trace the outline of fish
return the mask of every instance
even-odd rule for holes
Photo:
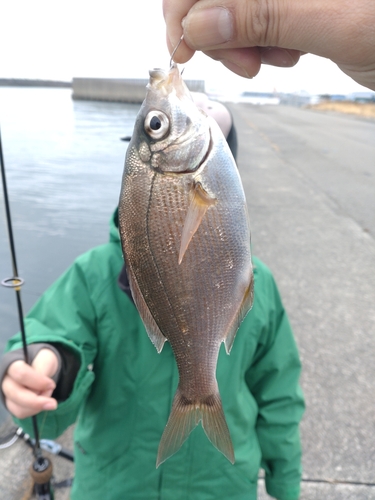
[[[158,68],[151,70],[145,99],[137,115],[131,140],[127,149],[119,203],[119,229],[126,269],[133,298],[149,337],[159,354],[167,340],[170,344],[178,367],[179,381],[168,420],[160,441],[156,463],[157,467],[179,450],[191,432],[200,422],[209,440],[233,464],[235,460],[233,446],[223,409],[216,377],[216,369],[220,347],[223,342],[229,355],[239,325],[252,306],[254,291],[253,269],[251,257],[249,216],[244,192],[236,164],[218,124],[195,105],[177,65],[173,63],[168,71]]]

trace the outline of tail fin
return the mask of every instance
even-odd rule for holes
[[[223,410],[219,393],[216,393],[205,399],[205,401],[200,405],[202,417],[202,426],[207,436],[213,445],[234,465],[235,460],[233,446]]]
[[[202,426],[207,436],[213,445],[233,464],[235,460],[234,455],[233,447],[228,428],[223,411],[220,397],[218,393],[205,398],[204,401],[197,403],[192,402],[186,399],[177,388],[177,391],[173,403],[171,413],[159,445],[156,467],[157,467],[175,453],[176,453],[188,437],[192,430],[202,421]]]

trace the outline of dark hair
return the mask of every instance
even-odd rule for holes
[[[236,161],[237,158],[237,151],[238,147],[237,136],[236,130],[232,118],[232,124],[230,130],[226,139],[233,156]]]

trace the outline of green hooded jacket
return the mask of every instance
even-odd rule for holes
[[[304,409],[303,397],[299,385],[300,363],[296,346],[274,279],[266,266],[254,257],[255,298],[253,307],[239,328],[230,356],[221,348],[217,369],[217,377],[224,410],[234,446],[236,460],[234,466],[210,443],[200,424],[191,434],[180,450],[157,469],[155,465],[159,441],[167,421],[178,380],[177,368],[169,343],[159,355],[148,337],[136,308],[130,298],[119,288],[117,280],[123,265],[116,213],[111,224],[110,242],[84,254],[46,291],[28,315],[26,325],[28,343],[47,342],[57,343],[74,352],[81,362],[71,395],[55,411],[38,414],[41,437],[54,439],[75,421],[75,477],[71,496],[72,500],[216,500],[220,498],[235,500],[252,500],[257,498],[257,478],[260,467],[264,468],[267,492],[279,500],[296,500],[299,496],[301,472],[301,453],[299,425]],[[7,350],[21,348],[21,341],[19,334],[9,341]],[[32,433],[31,418],[16,422],[28,432]]]

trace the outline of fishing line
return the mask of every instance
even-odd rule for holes
[[[30,364],[27,349],[26,335],[21,297],[21,290],[24,280],[18,276],[18,272],[12,223],[8,193],[6,178],[1,135],[0,129],[0,165],[7,225],[13,272],[13,277],[2,280],[1,284],[6,287],[15,289],[19,321],[21,333],[23,351],[25,363]],[[36,492],[39,498],[46,500],[53,500],[53,495],[50,485],[50,480],[52,473],[52,467],[51,463],[47,458],[43,457],[40,445],[38,424],[36,416],[31,416],[34,434],[33,451],[35,460],[31,468],[31,474],[34,480]]]

